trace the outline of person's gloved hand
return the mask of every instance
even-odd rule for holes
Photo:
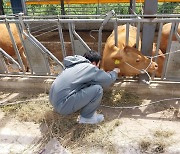
[[[113,71],[115,71],[117,74],[120,73],[120,69],[118,68],[114,68]]]

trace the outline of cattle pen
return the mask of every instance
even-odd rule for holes
[[[162,153],[180,153],[180,138],[179,123],[180,115],[179,111],[180,89],[180,32],[178,28],[180,20],[180,14],[152,14],[140,15],[131,10],[132,14],[125,15],[119,14],[115,10],[110,10],[105,14],[97,15],[67,15],[27,16],[22,13],[18,13],[14,15],[4,15],[0,16],[0,25],[4,25],[6,32],[1,33],[0,28],[0,37],[7,32],[11,43],[11,47],[15,53],[14,55],[9,54],[0,42],[0,119],[2,122],[0,125],[0,153],[35,153],[39,154],[58,153],[97,153],[101,154],[108,153],[116,154],[121,153],[127,154]],[[105,114],[105,122],[97,126],[79,125],[76,121],[77,113],[66,117],[57,115],[49,104],[48,95],[50,87],[56,77],[65,69],[63,63],[63,58],[70,55],[82,55],[87,51],[94,50],[103,55],[104,48],[108,37],[114,30],[114,44],[118,47],[118,26],[125,25],[126,29],[126,36],[125,45],[130,45],[130,26],[136,27],[136,44],[135,48],[143,51],[152,47],[153,42],[156,45],[155,54],[143,53],[152,61],[158,62],[159,57],[158,53],[162,40],[162,36],[163,26],[167,23],[171,23],[169,34],[167,40],[167,46],[164,58],[161,77],[156,76],[156,72],[152,73],[147,72],[147,67],[138,71],[141,76],[120,76],[111,89],[105,90],[101,106],[98,112]],[[20,53],[22,46],[27,62],[27,67],[25,64]],[[148,79],[147,83],[142,81],[141,75],[145,75]],[[9,121],[10,117],[15,118],[18,122]],[[18,30],[14,33],[12,24]],[[129,67],[135,69],[132,65],[128,63]],[[37,3],[41,1],[33,1]],[[13,128],[13,132],[9,131]]]
[[[9,87],[13,84],[3,84],[3,77],[7,82],[6,77],[13,77],[17,76],[17,78],[23,77],[33,77],[40,78],[41,76],[49,78],[53,78],[64,69],[63,66],[62,61],[65,56],[70,55],[78,54],[83,55],[86,51],[90,51],[92,49],[97,50],[101,54],[103,54],[103,47],[107,37],[108,33],[107,29],[111,31],[117,31],[118,25],[126,24],[126,34],[127,38],[126,41],[126,45],[128,45],[129,25],[137,25],[137,38],[136,42],[139,44],[139,37],[142,30],[142,26],[144,23],[148,23],[156,25],[156,29],[158,30],[156,40],[155,39],[157,46],[156,50],[156,54],[153,58],[156,62],[158,59],[158,52],[160,44],[162,27],[164,23],[172,23],[171,30],[168,40],[168,44],[165,56],[164,66],[162,74],[160,78],[156,78],[154,74],[148,75],[151,81],[151,84],[155,83],[156,85],[160,83],[179,83],[179,62],[177,57],[179,57],[178,41],[179,39],[178,29],[179,19],[179,15],[157,15],[152,18],[148,19],[148,15],[139,16],[135,15],[116,15],[114,11],[110,11],[107,15],[103,16],[96,15],[94,16],[51,16],[33,17],[23,16],[20,13],[18,17],[8,16],[2,16],[0,22],[5,24],[9,33],[13,46],[16,52],[18,63],[9,55],[5,54],[1,48],[0,71],[2,76],[1,85],[5,87]],[[18,29],[18,33],[23,45],[25,54],[27,57],[28,65],[29,63],[30,72],[25,72],[23,64],[18,49],[9,25],[15,23]],[[49,47],[52,41],[55,45],[52,52],[41,43],[38,38],[43,41],[43,39],[49,40]],[[47,34],[53,31],[53,35],[56,36],[56,42],[54,42],[49,39]],[[130,77],[123,77],[119,80],[125,81],[129,80],[129,81],[134,79]],[[116,45],[118,41],[118,35],[119,34],[115,33],[115,39],[114,41]],[[6,58],[11,61],[10,67],[7,62],[4,58]],[[175,42],[172,39],[174,34],[177,38]],[[81,34],[86,35],[81,32],[84,30],[87,36],[80,36]],[[85,42],[82,37],[88,41],[89,42]],[[103,31],[107,32],[103,36]],[[12,67],[17,68],[12,70]],[[137,44],[136,48],[139,48]],[[19,66],[22,69],[18,69]],[[24,34],[25,40],[23,37]],[[48,44],[44,42],[44,44]],[[37,38],[33,37],[36,36]]]

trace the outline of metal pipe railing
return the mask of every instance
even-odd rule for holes
[[[64,40],[62,28],[61,24],[58,22],[58,27],[59,37],[60,39],[62,52],[63,58],[66,56],[66,50]]]
[[[64,25],[67,25],[70,35],[72,48],[74,52],[73,43],[73,35],[82,43],[86,43],[79,36],[76,32],[74,26],[77,24],[81,23],[87,24],[91,23],[95,23],[100,25],[99,29],[98,38],[98,52],[101,53],[102,47],[102,31],[104,27],[105,24],[112,24],[114,25],[115,37],[115,44],[117,47],[118,39],[118,25],[126,23],[126,44],[128,44],[129,28],[130,24],[137,24],[136,48],[138,49],[139,47],[139,37],[141,29],[141,24],[146,23],[160,23],[157,42],[156,56],[160,45],[161,33],[163,24],[168,22],[172,23],[172,29],[174,25],[174,24],[180,22],[180,15],[170,15],[172,14],[166,15],[139,15],[137,19],[137,15],[116,15],[116,18],[113,17],[114,13],[113,11],[106,15],[107,16],[101,15],[91,16],[87,15],[65,16],[49,16],[45,17],[44,15],[41,19],[41,16],[37,17],[30,17],[22,16],[22,21],[21,21],[14,16],[15,17],[7,16],[0,16],[0,23],[5,23],[7,24],[12,23],[16,23],[18,24],[23,22],[23,25],[27,24],[36,23],[46,24],[49,23],[56,24],[59,35],[63,57],[64,57],[66,56],[66,52],[64,39],[63,34],[63,29]],[[30,34],[25,33],[25,35],[23,31],[23,34],[27,37],[31,39],[31,41],[38,45],[42,52],[47,54],[59,64],[63,66],[61,62],[53,55],[52,56],[51,52],[42,46],[42,44]],[[149,19],[145,19],[142,17],[159,17],[161,18]],[[168,41],[171,42],[173,33],[171,29],[171,31],[170,36]],[[170,51],[170,45],[168,45],[167,52]],[[179,39],[179,34],[175,33],[177,37],[178,41]],[[166,68],[168,57],[167,55],[166,62],[166,64],[164,68]],[[81,19],[74,19],[74,17],[79,18],[81,17]],[[165,70],[164,71],[162,79],[164,78]],[[87,17],[92,17],[95,19],[90,19]],[[91,48],[85,47],[89,50]],[[65,17],[67,18],[63,19],[61,19]],[[177,30],[177,25],[176,28]]]
[[[175,23],[172,23],[170,32],[168,40],[168,45],[167,46],[166,53],[169,53],[170,51],[171,46],[170,42],[172,42],[173,32],[174,34]],[[162,80],[164,78],[166,74],[167,66],[169,55],[167,54],[166,56],[164,65],[162,75]]]
[[[10,27],[9,23],[5,22],[9,35],[13,46],[14,50],[16,54],[21,67],[22,71],[25,72],[24,65],[22,61],[21,57],[19,53],[18,47],[17,47],[14,37],[10,28]]]
[[[34,23],[55,23],[57,24],[58,22],[62,24],[73,23],[75,24],[80,23],[88,24],[91,23],[102,24],[104,20],[105,19],[23,19],[23,22],[27,24]],[[180,22],[180,18],[166,18],[156,19],[158,18],[154,19],[140,19],[136,18],[132,19],[118,19],[120,18],[115,19],[111,18],[113,19],[109,19],[108,23],[114,23],[116,19],[118,24],[125,23],[139,23],[137,22],[142,23],[159,23],[176,22]],[[20,22],[16,19],[6,19],[6,22],[9,23],[18,23]],[[0,23],[5,23],[5,21],[4,20],[0,20]]]
[[[98,40],[98,46],[99,44],[98,49],[98,51],[101,55],[102,41],[102,31],[105,24],[107,24],[111,17],[113,17],[115,14],[114,10],[113,10],[109,12],[106,16],[102,22],[102,23],[99,29]]]
[[[24,19],[53,19],[62,18],[66,19],[67,17],[67,19],[72,18],[77,18],[75,19],[81,18],[83,17],[88,19],[88,18],[92,17],[90,18],[95,18],[95,19],[99,18],[103,19],[108,15],[50,15],[46,16],[23,16]],[[138,13],[138,18],[139,18],[143,19],[144,17],[149,18],[175,18],[179,18],[180,16],[180,14],[161,14],[145,15],[139,15]],[[117,14],[116,16],[119,18],[137,18],[137,14],[133,15],[132,14],[130,15]],[[4,19],[6,18],[11,19],[15,19],[13,18],[18,17],[18,15],[0,15],[0,19]]]

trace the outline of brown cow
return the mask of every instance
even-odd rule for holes
[[[5,24],[0,24],[0,48],[1,48],[7,52],[10,56],[15,57],[16,55],[15,51],[13,47],[12,40],[11,42],[10,36],[7,29]],[[27,64],[26,56],[25,56],[23,48],[19,36],[16,25],[14,24],[10,24],[10,28],[12,33],[18,49],[23,62],[26,70],[28,69]]]
[[[170,23],[166,23],[168,24],[164,24],[162,28],[161,40],[160,44],[160,48],[164,54],[165,52],[166,54],[166,49],[168,44],[169,34],[170,34],[171,26],[173,24]],[[173,35],[172,40],[172,41],[176,41],[177,40],[175,36],[176,35]],[[178,26],[178,34],[180,34],[180,23]]]
[[[118,47],[115,46],[114,37],[114,30],[112,33],[108,38],[106,42],[103,54],[102,63],[102,67],[105,71],[109,71],[116,67],[120,68],[121,71],[119,75],[127,76],[131,76],[136,75],[141,73],[140,70],[144,69],[148,69],[146,70],[151,73],[158,69],[158,67],[157,63],[154,62],[153,61],[149,67],[150,61],[150,59],[149,59],[140,53],[140,51],[135,48],[136,42],[136,27],[130,26],[129,33],[129,42],[128,46],[125,45],[126,35],[126,25],[122,25],[124,26],[118,26]]]

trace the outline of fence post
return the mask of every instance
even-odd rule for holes
[[[61,0],[61,15],[65,15],[64,2],[64,0]]]
[[[129,14],[134,14],[135,11],[136,13],[136,0],[130,0]]]
[[[9,0],[11,1],[11,5],[13,13],[14,14],[20,13],[21,12],[25,14],[26,15],[27,15],[26,4],[25,5],[25,0]]]
[[[151,56],[152,54],[153,43],[154,39],[155,33],[156,24],[152,23],[144,23],[143,26],[142,38],[142,42],[141,51],[143,55],[147,56]],[[145,0],[144,10],[144,14],[147,15],[152,15],[157,13],[158,0]],[[149,80],[150,80],[147,74],[140,74],[139,76],[139,80],[142,84],[143,83],[149,84]],[[152,17],[151,18],[152,20]]]
[[[0,15],[4,15],[3,2],[4,1],[0,0]]]

